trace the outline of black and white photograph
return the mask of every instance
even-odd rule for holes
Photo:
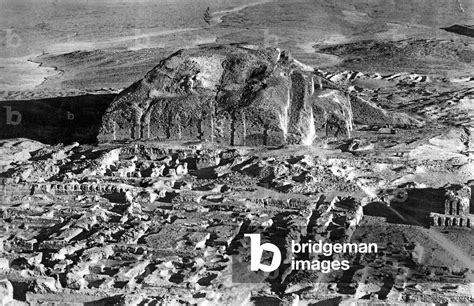
[[[474,0],[0,0],[0,306],[185,305],[208,306],[259,306],[474,305]]]

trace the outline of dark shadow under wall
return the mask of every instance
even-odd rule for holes
[[[389,205],[382,202],[374,202],[370,203],[364,207],[364,215],[383,217],[385,217],[388,223],[413,225],[417,226],[430,227],[430,214],[431,212],[444,214],[445,193],[447,191],[443,188],[422,188],[418,189],[406,189],[406,198],[404,198],[400,201],[395,201]]]
[[[462,25],[456,24],[448,27],[440,28],[442,29],[449,32],[454,33],[461,35],[469,36],[470,37],[474,37],[474,26],[472,25]]]
[[[99,95],[84,95],[68,97],[60,97],[31,100],[0,101],[0,139],[17,138],[26,138],[42,142],[47,144],[70,143],[75,141],[81,143],[93,143],[97,142],[97,135],[100,127],[103,114],[114,98],[116,94],[103,94]]]

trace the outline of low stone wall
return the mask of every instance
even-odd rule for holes
[[[456,227],[463,227],[472,228],[472,227],[474,223],[474,215],[450,215],[434,213],[431,213],[430,216],[431,221],[431,225],[435,226]]]
[[[112,184],[101,184],[73,183],[69,184],[59,183],[45,183],[43,184],[33,184],[32,189],[32,194],[47,194],[45,193],[54,194],[68,195],[83,194],[105,194],[124,193],[134,187],[129,186]]]

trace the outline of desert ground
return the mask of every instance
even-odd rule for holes
[[[474,296],[474,2],[467,0],[223,1],[119,0],[1,0],[0,107],[0,302],[5,305],[333,305],[446,303],[473,304]],[[250,271],[251,249],[248,234],[259,234],[263,242],[275,244],[283,255],[280,266],[272,272]],[[291,253],[291,244],[296,243],[375,243],[379,247],[376,253]],[[349,269],[294,269],[293,260],[322,263],[348,261]],[[274,259],[265,251],[262,263],[270,264]]]

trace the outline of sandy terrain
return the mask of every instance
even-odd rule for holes
[[[414,3],[385,1],[380,2],[353,1],[349,4],[336,2],[273,1],[269,3],[220,1],[214,4],[204,1],[190,1],[177,4],[170,1],[163,1],[159,4],[141,0],[137,9],[131,1],[122,1],[116,6],[112,0],[93,4],[86,1],[64,1],[58,5],[56,1],[34,2],[24,1],[5,1],[1,20],[3,28],[12,30],[3,32],[5,44],[0,55],[6,59],[2,66],[6,69],[14,69],[10,75],[3,73],[2,95],[4,100],[17,93],[8,92],[32,89],[40,83],[42,78],[49,78],[38,89],[51,88],[58,89],[58,82],[66,83],[59,87],[89,90],[112,87],[119,89],[125,87],[144,73],[159,60],[160,50],[131,54],[123,49],[136,50],[155,47],[164,48],[162,52],[164,56],[177,49],[215,41],[221,43],[244,42],[282,47],[291,51],[294,56],[304,63],[318,67],[329,67],[341,61],[337,54],[320,50],[329,45],[374,39],[379,40],[399,41],[413,38],[451,40],[472,46],[472,38],[440,29],[455,24],[468,24],[473,14],[473,5],[468,1],[440,1],[426,5],[422,0]],[[207,6],[211,7],[213,19],[209,27],[202,20],[202,13]],[[90,83],[69,84],[68,80],[84,79],[80,75],[87,75]],[[43,63],[44,68],[31,69],[33,65],[25,61],[28,57],[34,61]],[[76,53],[63,57],[57,55],[74,51],[94,51],[90,53]],[[18,15],[29,22],[20,25],[16,23]],[[372,63],[362,64],[357,68],[372,67]],[[20,73],[26,69],[35,72],[31,75]],[[53,78],[51,69],[45,67],[53,67],[58,70]],[[436,8],[443,4],[442,17]],[[71,18],[70,11],[75,11],[73,22],[68,22]],[[406,72],[407,67],[399,67],[400,72]],[[138,10],[132,19],[129,12]],[[466,72],[459,77],[467,77],[470,73]],[[39,58],[34,58],[41,53],[47,53]],[[395,45],[387,48],[396,50]]]

